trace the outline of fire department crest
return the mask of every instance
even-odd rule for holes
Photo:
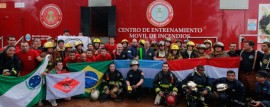
[[[45,26],[47,28],[51,29],[55,28],[60,25],[60,24],[62,20],[62,14],[61,10],[57,5],[53,4],[49,4],[47,5],[46,5],[41,9],[40,14],[40,20],[43,26]]]
[[[172,7],[167,1],[163,0],[157,0],[153,2],[148,6],[146,14],[148,21],[153,25],[157,27],[161,27],[165,26],[170,23],[173,17],[173,9]]]

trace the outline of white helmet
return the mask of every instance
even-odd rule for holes
[[[197,84],[195,82],[191,81],[190,80],[187,84],[187,85],[192,91],[196,91],[197,90],[197,86],[196,88]]]
[[[217,91],[226,91],[224,90],[228,89],[228,85],[224,83],[220,83],[216,85]]]
[[[91,99],[95,101],[96,100],[98,100],[99,96],[99,91],[95,89],[92,89],[91,94]]]

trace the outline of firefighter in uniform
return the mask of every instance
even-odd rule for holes
[[[165,50],[168,52],[170,52],[170,49],[172,42],[171,38],[165,38]]]
[[[174,73],[172,73],[169,69],[168,63],[163,63],[162,67],[162,71],[158,72],[155,77],[153,81],[153,87],[155,90],[157,94],[155,101],[155,104],[162,104],[166,105],[166,104],[170,105],[174,105],[175,103],[171,102],[167,102],[167,96],[173,96],[174,100],[175,101],[177,93],[178,93],[177,84],[178,86],[178,80]],[[169,103],[174,103],[172,104],[167,104]]]
[[[82,41],[76,41],[75,44],[75,50],[76,54],[80,54],[84,53],[83,46],[84,45]]]
[[[123,39],[121,42],[121,43],[123,46],[123,51],[128,52],[128,48],[129,42],[127,39]]]
[[[142,85],[144,81],[144,75],[143,70],[142,72],[139,68],[138,70],[139,64],[138,60],[132,60],[131,63],[131,70],[128,71],[126,81],[127,89],[129,97],[130,96],[132,96],[136,98],[136,102],[141,102],[142,97],[143,93],[142,89]]]
[[[50,42],[46,42],[43,47],[43,51],[41,55],[41,57],[45,57],[47,55],[51,55],[51,59],[49,61],[45,71],[46,72],[48,73],[50,71],[54,68],[54,65],[56,61],[53,59],[56,59],[54,53],[53,49],[54,47],[54,43]]]
[[[213,47],[214,47],[214,51],[211,52],[213,53],[210,53],[209,57],[212,58],[217,58],[230,57],[224,50],[224,44],[221,42],[216,42]]]
[[[165,45],[164,41],[160,41],[158,45],[159,48],[156,52],[155,50],[155,55],[158,60],[161,60],[166,61],[166,57],[165,59],[167,52],[165,49]]]
[[[166,55],[166,59],[168,60],[172,60],[183,59],[181,52],[178,50],[180,50],[177,44],[172,44],[171,48],[171,52]]]
[[[212,45],[212,41],[208,39],[207,38],[204,42],[204,43],[206,46],[206,54],[210,55],[209,54],[213,51]]]
[[[205,53],[206,49],[206,46],[204,44],[200,44],[199,46],[198,44],[197,50],[198,48],[198,52],[199,58],[209,58],[209,55]]]
[[[123,77],[121,73],[117,70],[116,69],[115,64],[113,63],[111,63],[108,70],[107,71],[103,77],[101,85],[101,92],[100,101],[101,103],[108,99],[109,97],[115,100],[116,101],[122,101],[123,87]]]
[[[187,45],[187,49],[182,53],[184,54],[182,54],[184,59],[189,58],[187,59],[193,58],[197,58],[200,56],[195,52],[194,48],[195,50],[194,46],[195,48],[195,43],[191,41],[190,41],[185,45]]]
[[[256,98],[254,100],[253,99],[249,105],[251,105],[253,107],[270,107],[270,82],[267,80],[269,76],[269,73],[264,70],[260,70],[262,71],[257,72],[256,77],[257,82],[256,83]]]
[[[238,80],[236,80],[236,76],[234,71],[230,70],[228,71],[227,72],[227,77],[223,77],[216,80],[215,79],[214,85],[215,86],[213,89],[218,98],[218,99],[220,103],[223,107],[243,107],[245,104],[245,90],[243,84]]]
[[[187,102],[189,107],[199,107],[204,106],[202,107],[206,107],[209,105],[204,101],[209,101],[209,99],[213,98],[213,94],[211,92],[211,87],[212,85],[209,79],[209,78],[204,72],[205,69],[204,68],[202,65],[198,65],[194,70],[195,71],[191,73],[182,81],[183,83],[182,88],[186,97]]]
[[[93,40],[94,48],[95,51],[99,49],[101,40],[98,38],[96,38]],[[95,52],[94,51],[94,53],[95,53]]]
[[[73,49],[73,47],[72,43],[69,42],[65,44],[65,56],[66,58]]]

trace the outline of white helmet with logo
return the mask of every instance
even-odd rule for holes
[[[91,99],[95,101],[96,100],[98,100],[99,96],[99,91],[95,89],[92,89],[91,94]]]
[[[216,85],[217,91],[226,91],[224,90],[228,89],[228,85],[224,83],[221,83]]]

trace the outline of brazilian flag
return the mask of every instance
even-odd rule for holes
[[[112,59],[111,61],[97,62],[92,62],[76,63],[68,63],[68,68],[70,72],[75,72],[82,71],[86,72],[85,75],[85,95],[81,96],[82,97],[86,97],[90,96],[90,94],[91,90],[95,88],[99,90],[99,86],[101,82],[103,74],[108,70],[109,66],[113,61]]]

